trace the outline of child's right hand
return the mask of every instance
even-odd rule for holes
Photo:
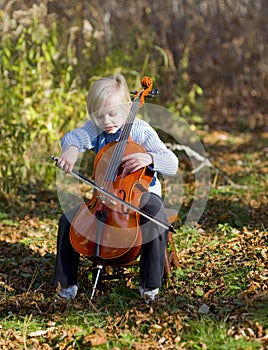
[[[75,146],[70,146],[61,156],[58,160],[57,162],[57,166],[64,170],[66,172],[71,172],[73,169],[74,165],[78,158],[79,152],[78,148]]]

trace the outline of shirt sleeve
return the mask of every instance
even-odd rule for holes
[[[137,119],[132,128],[132,139],[143,146],[147,153],[151,154],[153,158],[153,166],[152,170],[157,172],[165,176],[170,176],[175,175],[178,169],[178,159],[174,153],[166,147],[166,145],[162,142],[157,133],[148,123],[137,118]]]
[[[61,146],[63,151],[67,150],[70,146],[75,146],[78,148],[79,152],[83,152],[90,149],[94,148],[95,146],[97,135],[97,130],[93,122],[90,120],[85,123],[83,127],[74,129],[66,134],[64,136],[61,142]]]

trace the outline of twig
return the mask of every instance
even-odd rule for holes
[[[238,185],[233,182],[226,174],[218,168],[213,165],[210,161],[210,160],[201,155],[197,152],[187,146],[177,144],[173,144],[167,143],[167,147],[173,151],[176,150],[185,152],[189,158],[193,157],[194,158],[201,163],[196,168],[191,171],[192,175],[198,172],[203,168],[208,167],[215,170],[216,174],[213,183],[213,187],[215,187],[217,182],[218,174],[220,174],[232,187],[237,188],[246,188],[246,186]]]
[[[214,168],[214,167],[210,161],[206,158],[201,155],[197,152],[191,149],[190,147],[182,145],[176,144],[171,145],[173,144],[167,143],[169,144],[166,144],[168,148],[172,150],[172,151],[176,150],[180,151],[184,151],[189,157],[193,157],[201,163],[198,167],[198,168],[193,170],[192,173],[195,173],[199,171],[205,166],[209,167]]]

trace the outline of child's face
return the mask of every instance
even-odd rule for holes
[[[130,108],[131,103],[122,103],[122,98],[117,95],[111,97],[104,103],[102,107],[99,111],[94,114],[94,119],[98,127],[104,131],[109,134],[113,134],[117,132],[122,125],[126,121]]]

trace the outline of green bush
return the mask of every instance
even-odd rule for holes
[[[82,118],[85,114],[85,93],[76,87],[76,81],[72,78],[73,66],[59,49],[57,28],[55,24],[47,25],[47,17],[43,7],[34,6],[31,10],[25,12],[19,16],[19,10],[16,17],[13,12],[12,18],[6,12],[1,21],[0,64],[0,90],[1,144],[0,165],[2,192],[15,192],[20,185],[43,180],[48,183],[53,177],[54,168],[48,166],[47,162],[59,139],[65,131],[65,125],[74,126],[73,116]]]

